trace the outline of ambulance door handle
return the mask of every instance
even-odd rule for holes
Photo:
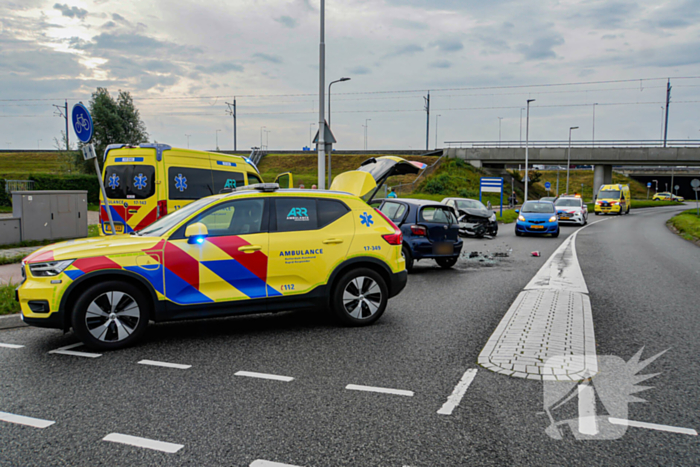
[[[337,238],[331,238],[323,241],[322,243],[327,244],[338,244],[343,243],[343,239]]]
[[[248,246],[243,246],[239,247],[238,251],[246,253],[252,253],[256,251],[262,250],[262,246],[258,245],[246,245]]]

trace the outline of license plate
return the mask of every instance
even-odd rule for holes
[[[123,225],[119,224],[115,224],[115,232],[118,233],[123,233],[124,229]],[[110,233],[111,231],[111,226],[108,221],[105,225],[104,229],[106,233]]]
[[[562,214],[561,219],[570,219],[571,217],[567,215],[563,215]]]
[[[532,229],[544,229],[544,226],[536,225],[529,227]]]
[[[438,243],[440,244],[435,244],[433,248],[435,254],[444,255],[448,254],[452,254],[454,251],[454,244],[452,243]]]

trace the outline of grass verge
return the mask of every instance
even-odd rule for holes
[[[20,309],[19,303],[15,301],[15,291],[16,285],[12,284],[5,285],[0,285],[0,315],[6,315],[10,314],[19,313]]]
[[[695,242],[696,244],[700,244],[700,217],[697,216],[696,209],[692,209],[683,212],[671,218],[667,223],[673,226],[680,236],[687,240]]]

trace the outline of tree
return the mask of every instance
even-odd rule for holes
[[[110,144],[122,144],[137,145],[148,141],[148,135],[145,124],[140,118],[139,111],[135,108],[132,97],[129,92],[120,91],[116,100],[110,95],[108,89],[98,87],[92,96],[89,106],[94,128],[93,140],[98,160],[101,165],[105,149]],[[85,160],[83,167],[84,173],[92,173],[94,169],[94,162]]]

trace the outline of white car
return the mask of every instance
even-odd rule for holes
[[[586,205],[580,197],[567,196],[558,198],[554,203],[558,214],[560,223],[573,223],[581,225],[585,225],[587,223],[588,215],[588,210]]]

